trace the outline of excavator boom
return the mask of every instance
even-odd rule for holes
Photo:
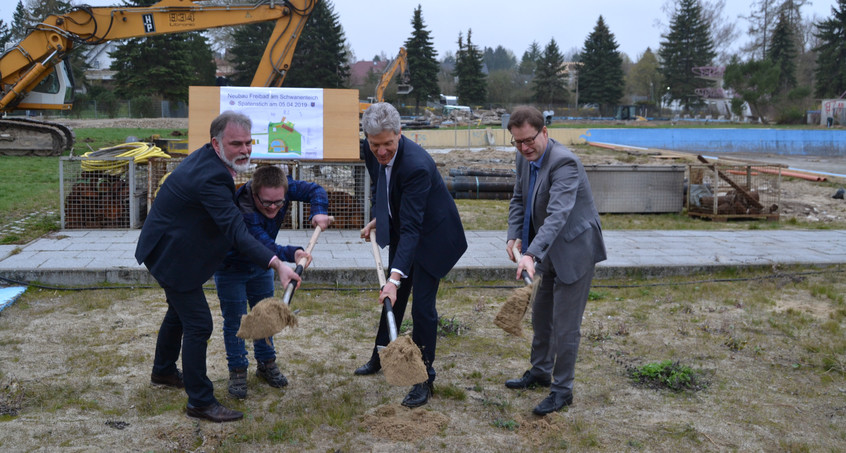
[[[399,53],[395,59],[391,61],[382,74],[376,88],[375,97],[369,99],[368,102],[360,102],[360,113],[362,113],[374,102],[384,102],[384,94],[393,77],[398,73],[403,75],[403,82],[407,79],[408,66],[407,57],[407,52],[404,47],[400,47]],[[413,87],[405,83],[400,83],[397,87],[397,94],[402,95],[408,94],[412,91]]]
[[[190,0],[163,0],[148,7],[97,7],[81,6],[64,15],[51,15],[33,29],[23,40],[0,56],[0,114],[25,109],[67,109],[71,106],[65,102],[64,96],[36,97],[33,90],[47,78],[61,72],[55,70],[74,47],[83,44],[97,44],[114,40],[203,30],[212,28],[270,21],[275,21],[276,25],[250,86],[280,87],[291,64],[294,49],[309,16],[318,0],[265,0],[255,4],[237,5],[206,5]],[[4,144],[12,142],[14,126],[0,124],[0,154],[4,153]],[[65,149],[72,146],[72,141],[63,145]]]

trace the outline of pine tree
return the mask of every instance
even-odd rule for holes
[[[516,59],[512,53],[504,48],[499,44],[494,50],[486,46],[484,53],[484,62],[489,72],[492,72],[502,70],[509,70],[515,68],[517,64]]]
[[[797,85],[796,74],[796,63],[795,38],[787,14],[782,12],[777,23],[772,35],[772,41],[768,49],[767,58],[772,61],[775,66],[780,69],[778,88],[779,92],[786,92],[793,88]]]
[[[230,78],[233,85],[240,86],[250,86],[273,30],[274,22],[260,22],[262,23],[249,24],[236,27],[233,33],[234,46],[228,51],[235,71]],[[296,65],[297,61],[291,64]]]
[[[584,49],[580,55],[580,60],[583,64],[579,71],[578,85],[580,102],[600,104],[601,108],[606,109],[610,106],[617,104],[622,97],[625,84],[622,66],[622,58],[613,34],[609,30],[601,14],[594,29],[587,38],[584,44]]]
[[[345,35],[331,1],[319,1],[315,6],[299,40],[293,56],[291,67],[284,81],[284,86],[297,87],[328,88],[341,88],[347,86],[350,73],[347,50],[345,46]]]
[[[528,50],[523,53],[519,67],[519,73],[526,75],[533,75],[536,68],[537,62],[540,58],[542,53],[540,47],[537,42],[533,41]]]
[[[669,88],[668,93],[671,100],[680,100],[686,109],[699,103],[699,99],[695,94],[695,89],[707,87],[710,83],[703,79],[697,78],[692,68],[710,65],[716,55],[713,46],[707,25],[702,19],[702,11],[698,0],[679,0],[679,5],[671,20],[670,29],[668,35],[662,35],[663,40],[660,44],[658,55],[663,64],[661,69],[664,85]]]
[[[8,25],[0,18],[0,53],[5,47],[6,43],[11,42],[12,37],[12,33]]]
[[[111,55],[114,59],[110,68],[116,71],[114,80],[116,95],[129,99],[139,96],[160,96],[165,99],[175,101],[188,101],[188,87],[192,85],[213,85],[215,80],[215,67],[212,53],[204,36],[199,32],[188,32],[154,36],[146,38],[135,38],[121,43]],[[150,6],[156,0],[131,0],[133,6]]]
[[[813,49],[817,54],[817,66],[815,72],[816,83],[814,92],[817,98],[830,98],[840,96],[846,89],[846,0],[838,0],[837,6],[832,8],[832,17],[817,24],[817,32],[815,36],[819,41],[819,45]]]
[[[23,0],[19,0],[13,14],[11,26],[11,37],[13,41],[17,42],[23,39],[28,34],[28,28],[32,27],[34,20],[27,10],[24,5]]]
[[[540,104],[551,105],[566,102],[568,97],[564,75],[560,72],[564,62],[564,58],[555,40],[552,38],[545,48],[540,58],[537,62],[533,84],[533,92],[535,100]]]
[[[459,99],[459,103],[466,105],[479,105],[485,103],[487,95],[486,77],[482,71],[483,63],[483,57],[481,51],[472,42],[472,30],[468,30],[466,45],[463,42],[462,34],[459,34],[458,44],[459,49],[456,55],[456,62],[454,75],[458,77],[457,92]]]
[[[426,101],[431,97],[437,98],[439,92],[438,81],[439,64],[437,60],[437,53],[434,48],[430,32],[424,24],[422,16],[422,8],[419,4],[414,13],[411,22],[413,29],[412,34],[405,42],[409,72],[409,82],[413,89],[409,96],[415,100],[415,114],[419,113],[420,104],[425,105]]]

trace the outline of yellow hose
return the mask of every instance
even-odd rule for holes
[[[160,148],[150,143],[140,142],[132,142],[85,153],[81,157],[84,159],[81,165],[82,171],[100,171],[115,175],[123,173],[126,169],[128,161],[112,161],[96,160],[93,158],[116,157],[132,157],[135,164],[143,164],[153,157],[171,158],[168,154],[164,153]]]

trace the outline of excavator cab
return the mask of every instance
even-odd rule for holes
[[[16,107],[19,110],[68,110],[72,107],[73,95],[73,81],[72,74],[68,65],[63,61],[59,61],[53,68],[53,70],[31,91],[26,95]]]

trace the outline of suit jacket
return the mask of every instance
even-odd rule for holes
[[[566,283],[573,283],[597,263],[606,259],[606,254],[599,217],[594,202],[589,182],[584,167],[572,151],[550,138],[533,191],[532,219],[535,235],[526,252],[539,260],[550,259],[559,277]],[[508,239],[522,238],[524,207],[528,202],[530,163],[518,152],[516,158],[517,178],[509,209],[508,228]]]
[[[391,222],[390,245],[393,257],[391,265],[407,274],[413,265],[418,265],[437,278],[443,278],[457,262],[467,248],[466,236],[455,203],[444,183],[431,156],[420,146],[401,135],[389,182],[390,207],[393,217]],[[363,152],[374,190],[383,166],[379,165],[365,140]]]
[[[202,286],[212,275],[222,262],[229,249],[234,246],[257,265],[267,267],[274,254],[249,233],[242,216],[234,201],[235,188],[233,179],[227,168],[209,143],[187,157],[170,175],[162,185],[142,228],[136,248],[135,257],[139,263],[144,263],[159,283],[179,291],[184,291]]]

